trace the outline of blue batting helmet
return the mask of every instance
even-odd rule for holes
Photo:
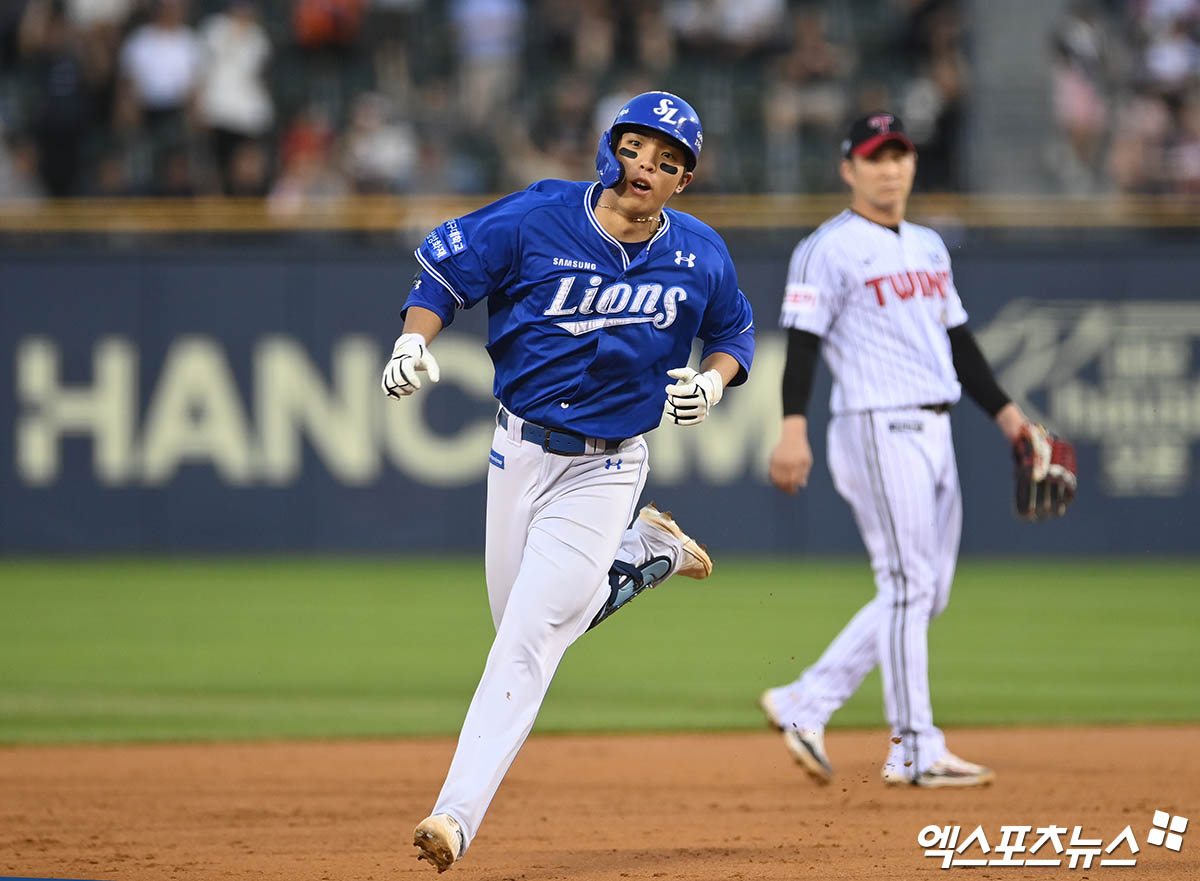
[[[623,177],[623,168],[613,152],[613,140],[626,127],[644,127],[664,134],[680,144],[687,155],[685,163],[687,170],[693,170],[697,162],[703,142],[702,128],[698,114],[688,103],[675,95],[662,91],[652,91],[635,96],[619,110],[610,129],[601,134],[596,163],[600,181],[606,188],[617,185]]]

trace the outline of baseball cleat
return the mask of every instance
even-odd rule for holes
[[[672,516],[670,512],[660,512],[651,501],[639,511],[639,519],[650,526],[667,533],[682,545],[682,552],[678,566],[673,573],[695,579],[703,579],[711,574],[713,566],[712,561],[704,548],[683,532]]]
[[[925,771],[911,778],[901,770],[889,763],[884,766],[881,773],[884,783],[888,785],[912,785],[929,788],[966,787],[987,786],[994,782],[996,775],[992,769],[968,761],[948,752]]]
[[[783,725],[773,699],[772,690],[768,689],[760,696],[759,705],[771,727],[781,732],[785,746],[797,764],[801,765],[811,778],[820,785],[828,784],[833,778],[833,769],[825,750],[823,732],[819,729]]]
[[[434,814],[421,821],[414,830],[414,845],[422,851],[417,855],[417,860],[427,860],[435,865],[439,873],[446,871],[460,856],[463,850],[464,838],[458,822],[447,814]]]

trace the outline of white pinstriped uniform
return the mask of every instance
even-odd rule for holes
[[[808,331],[822,337],[822,352],[834,376],[828,437],[828,463],[836,488],[852,508],[871,561],[877,587],[877,596],[857,613],[816,662],[794,682],[772,691],[784,726],[821,729],[878,663],[882,671],[885,709],[894,739],[887,761],[910,777],[925,771],[947,751],[942,732],[934,726],[928,677],[927,629],[948,601],[961,532],[961,498],[948,416],[920,406],[957,403],[961,392],[946,331],[968,320],[953,282],[948,251],[936,231],[902,221],[898,233],[847,210],[826,222],[794,249],[781,316],[782,327]]]

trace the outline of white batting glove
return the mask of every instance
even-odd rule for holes
[[[437,362],[429,351],[424,337],[416,333],[405,333],[396,340],[391,358],[385,367],[381,384],[384,392],[389,396],[397,399],[410,395],[422,386],[417,371],[424,371],[431,382],[436,383],[440,377],[440,372]]]
[[[685,426],[697,425],[705,420],[711,408],[719,402],[723,394],[723,380],[718,371],[714,369],[701,373],[689,367],[670,369],[667,375],[678,381],[665,387],[667,398],[664,408],[666,418],[678,425]]]

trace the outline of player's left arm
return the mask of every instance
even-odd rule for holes
[[[669,370],[667,375],[676,381],[666,386],[667,398],[664,407],[664,415],[675,424],[689,426],[703,422],[711,409],[721,400],[725,387],[745,383],[753,359],[754,349],[754,329],[753,312],[747,299],[738,287],[736,273],[726,250],[722,247],[723,266],[715,290],[707,303],[698,334],[705,344],[702,350],[700,372],[686,366]]]
[[[945,269],[943,281],[944,319],[950,343],[953,366],[964,391],[993,421],[1011,444],[1021,435],[1028,421],[1018,405],[1003,391],[972,333],[967,326],[968,315],[955,285],[950,255],[942,239],[935,231],[927,229],[925,233],[930,247],[940,253]]]
[[[715,371],[719,374],[723,386],[729,386],[744,371],[742,366],[732,355],[718,350],[702,360],[700,367],[701,372]]]
[[[965,323],[948,329],[954,370],[967,395],[990,416],[1010,443],[1014,443],[1028,421],[1019,407],[1000,387],[973,334]]]

